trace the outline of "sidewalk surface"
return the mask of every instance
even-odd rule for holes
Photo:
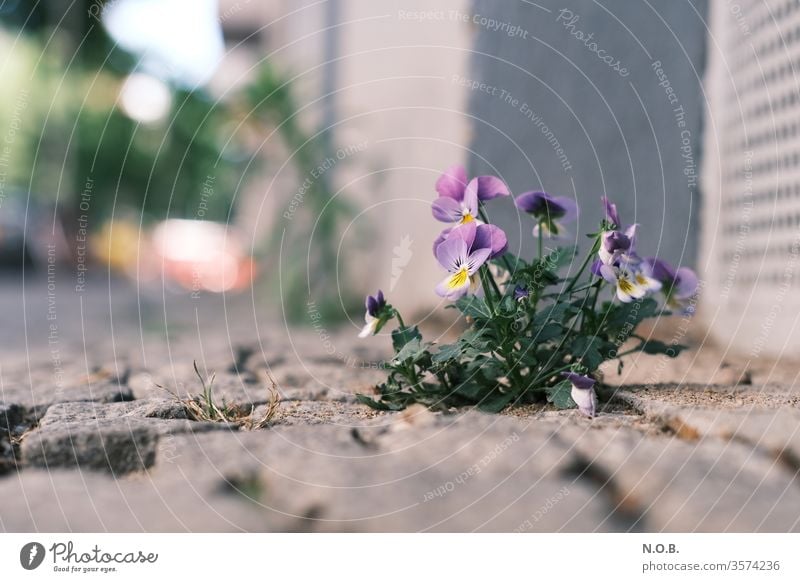
[[[353,324],[337,330],[289,327],[279,320],[262,320],[250,297],[172,300],[167,293],[143,299],[132,290],[97,286],[94,295],[58,294],[56,318],[47,320],[47,290],[42,281],[33,281],[24,292],[8,284],[0,290],[0,300],[7,308],[2,316],[4,356],[0,370],[0,531],[695,531],[732,532],[800,530],[800,394],[794,390],[795,368],[757,361],[748,365],[705,343],[671,361],[648,355],[628,362],[623,379],[607,370],[608,385],[622,384],[593,420],[545,406],[530,406],[494,415],[465,410],[435,413],[416,407],[400,413],[378,413],[354,401],[382,379],[381,360],[388,356],[385,339],[357,340]],[[183,395],[201,391],[191,363],[196,359],[203,373],[216,372],[216,396],[261,410],[269,400],[267,371],[277,382],[282,405],[267,429],[247,431],[228,425],[190,421],[164,388]]]

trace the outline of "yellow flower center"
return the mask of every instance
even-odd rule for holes
[[[634,290],[634,285],[630,282],[626,276],[620,276],[618,280],[618,286],[621,291],[627,294],[631,294]]]
[[[462,287],[466,282],[468,278],[468,271],[466,267],[464,267],[452,275],[448,281],[447,287],[451,290],[456,289]]]
[[[641,274],[637,274],[636,276],[636,280],[637,284],[641,285],[645,285],[647,283],[647,279]]]
[[[473,216],[469,213],[465,213],[462,217],[460,224],[464,224],[475,220]]]

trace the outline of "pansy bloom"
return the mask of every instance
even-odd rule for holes
[[[517,284],[513,292],[513,296],[516,301],[520,302],[525,300],[529,298],[530,292],[528,288]]]
[[[635,265],[631,264],[620,266],[609,265],[601,263],[596,270],[598,274],[615,287],[617,298],[625,304],[643,298],[650,292],[658,291],[662,284],[650,275],[647,268],[642,265]]]
[[[505,253],[508,247],[508,241],[507,236],[503,230],[495,225],[487,224],[477,224],[475,231],[475,236],[472,243],[470,252],[472,248],[491,248],[489,260],[500,256]],[[433,244],[434,256],[436,253],[436,248],[449,237],[456,227],[451,227],[442,231]]]
[[[581,413],[591,418],[595,417],[597,412],[598,402],[594,388],[596,381],[591,377],[573,372],[563,372],[560,374],[569,380],[572,385],[571,396]]]
[[[635,252],[636,232],[638,225],[634,224],[629,227],[623,232],[617,230],[607,231],[602,234],[598,255],[603,264],[616,266],[622,263],[626,264],[640,262]]]
[[[442,222],[462,224],[478,220],[479,201],[486,201],[499,197],[509,196],[510,192],[505,183],[497,177],[491,176],[481,176],[474,178],[468,182],[466,171],[463,166],[458,165],[448,168],[436,182],[436,189],[439,195],[432,205],[433,217]]]
[[[435,254],[438,261],[450,274],[436,287],[437,294],[448,299],[457,299],[463,296],[471,289],[477,287],[477,271],[489,258],[492,252],[489,240],[477,238],[477,226],[470,222],[452,231],[435,249]]]
[[[605,196],[601,199],[604,205],[605,213],[605,217],[607,222],[609,226],[616,229],[621,228],[621,222],[618,213],[616,204],[611,203],[609,199]]]
[[[684,310],[688,301],[697,293],[698,285],[698,278],[695,272],[687,267],[681,267],[677,269],[665,261],[652,257],[644,259],[644,264],[648,266],[651,276],[662,284],[661,290],[664,295],[668,307],[678,310]]]
[[[365,317],[365,324],[358,336],[364,338],[377,333],[382,325],[390,318],[386,312],[387,303],[381,290],[379,290],[375,296],[367,296],[365,303],[366,310]]]
[[[536,223],[533,230],[534,236],[538,236],[540,228],[543,229],[543,233],[553,238],[562,237],[566,234],[562,225],[575,221],[578,214],[578,207],[575,201],[569,198],[553,196],[545,192],[531,191],[522,194],[516,198],[515,203],[519,209],[535,217]]]

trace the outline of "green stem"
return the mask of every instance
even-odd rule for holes
[[[492,315],[495,313],[495,303],[493,297],[493,293],[489,279],[494,283],[490,273],[488,273],[488,269],[485,265],[479,268],[479,275],[484,293],[486,301]],[[498,294],[499,296],[499,289]]]
[[[401,328],[401,329],[405,329],[407,327],[406,326],[400,313],[395,308],[394,313],[395,317],[396,317]]]
[[[535,389],[535,386],[541,381],[551,376],[570,369],[573,364],[571,363],[558,368],[552,369],[548,369],[545,373],[541,373],[535,377],[531,383],[531,387]]]
[[[593,282],[586,285],[580,287],[571,291],[572,294],[576,294],[587,290],[592,288],[596,283],[597,282]]]
[[[573,278],[569,286],[566,288],[565,293],[571,293],[589,263],[592,259],[599,248],[600,238],[601,234],[598,234],[595,238],[591,251],[587,255],[581,266],[576,274]]]
[[[538,237],[538,257],[541,262],[543,255],[543,221],[539,220]]]

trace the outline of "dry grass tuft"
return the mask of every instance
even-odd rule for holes
[[[237,425],[247,430],[257,430],[267,427],[277,411],[280,403],[277,384],[268,372],[265,372],[265,384],[269,397],[265,413],[259,418],[255,418],[255,405],[245,406],[228,403],[223,399],[220,405],[215,402],[213,391],[216,373],[212,372],[208,378],[204,377],[199,370],[196,361],[193,361],[194,370],[200,381],[203,393],[196,395],[191,395],[187,398],[182,398],[164,387],[158,386],[171,394],[173,398],[183,406],[189,419],[196,421],[223,422]]]

